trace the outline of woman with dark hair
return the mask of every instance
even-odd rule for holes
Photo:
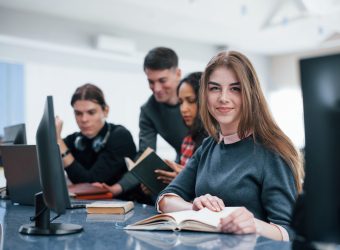
[[[287,240],[294,234],[290,227],[292,210],[298,193],[302,191],[302,182],[304,175],[303,165],[299,153],[291,141],[276,124],[271,115],[265,99],[255,70],[247,57],[237,51],[219,52],[211,59],[206,68],[202,77],[200,89],[200,113],[203,124],[209,134],[183,170],[165,190],[161,192],[157,200],[158,212],[171,212],[183,210],[199,210],[205,207],[213,211],[221,211],[226,206],[240,207],[226,217],[221,219],[219,228],[221,232],[239,234],[256,234],[277,240]]]
[[[131,134],[125,127],[106,122],[109,111],[109,107],[106,102],[102,90],[92,84],[86,84],[77,88],[71,99],[71,105],[73,108],[76,121],[80,131],[72,134],[62,140],[61,134],[63,122],[59,117],[56,117],[56,128],[57,138],[61,153],[64,167],[71,182],[76,183],[86,182],[91,183],[97,182],[104,183],[111,185],[117,182],[127,170],[124,159],[124,157],[134,158],[136,154],[136,148]],[[121,191],[117,189],[117,194]]]
[[[174,172],[170,172],[162,170],[156,170],[159,179],[166,183],[170,183],[174,179],[187,163],[192,156],[196,149],[201,145],[203,140],[207,135],[199,115],[199,95],[200,81],[202,74],[201,72],[195,72],[190,74],[181,80],[177,88],[177,94],[179,99],[180,109],[181,115],[183,119],[185,124],[189,129],[187,136],[183,140],[181,148],[180,160],[179,164],[169,160],[165,160],[168,165],[174,170]]]

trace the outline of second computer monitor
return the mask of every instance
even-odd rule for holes
[[[301,77],[304,109],[305,131],[305,139],[306,143],[305,152],[305,160],[306,176],[304,184],[305,198],[304,203],[305,211],[301,211],[306,215],[305,224],[302,228],[302,233],[308,241],[316,241],[335,242],[340,243],[340,181],[340,154],[339,154],[340,142],[340,54],[336,55],[305,59],[300,61]]]
[[[13,126],[8,126],[4,128],[4,133],[3,144],[7,144],[5,145],[12,144],[27,144],[26,133],[25,124],[21,123],[22,124],[11,125]]]

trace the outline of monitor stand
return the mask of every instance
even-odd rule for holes
[[[35,195],[35,215],[34,219],[35,223],[22,225],[19,230],[20,233],[28,235],[61,235],[78,233],[82,231],[83,227],[79,225],[74,224],[54,223],[50,223],[50,209],[46,205],[43,198],[43,194],[44,193],[40,192]]]

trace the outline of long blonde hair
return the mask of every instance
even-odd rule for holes
[[[302,192],[302,182],[304,175],[303,162],[298,150],[294,146],[292,142],[283,132],[278,126],[273,119],[264,96],[256,73],[251,63],[247,57],[240,53],[235,51],[221,52],[212,58],[206,67],[201,79],[200,94],[200,112],[201,118],[207,132],[217,141],[220,128],[218,122],[208,111],[207,98],[207,92],[209,79],[211,75],[216,68],[223,67],[234,71],[241,85],[242,104],[240,121],[238,127],[238,136],[243,139],[251,132],[254,140],[259,140],[264,146],[273,151],[278,153],[290,167],[294,176],[295,181],[298,192]]]

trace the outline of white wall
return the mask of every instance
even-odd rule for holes
[[[78,130],[70,103],[71,97],[77,87],[85,83],[90,82],[95,84],[103,90],[110,108],[109,121],[121,124],[127,127],[136,139],[138,135],[138,118],[139,108],[143,102],[147,99],[150,94],[145,78],[142,72],[138,73],[130,73],[81,68],[39,64],[40,63],[29,63],[25,65],[26,75],[26,110],[27,128],[29,132],[29,140],[34,142],[33,136],[41,117],[46,95],[54,95],[55,114],[60,116],[64,121],[64,136],[74,131]]]
[[[173,48],[179,55],[183,76],[193,71],[203,71],[208,61],[218,51],[217,47],[193,41],[173,39],[174,38],[156,36],[122,29],[118,25],[114,27],[108,27],[97,24],[87,23],[8,9],[0,7],[0,60],[22,63],[25,65],[26,108],[26,116],[28,143],[35,143],[34,135],[41,116],[46,95],[54,95],[55,113],[61,116],[64,121],[64,136],[77,130],[77,128],[69,102],[72,94],[78,85],[91,82],[102,88],[111,107],[109,121],[126,126],[133,135],[136,145],[138,145],[138,127],[139,109],[151,93],[142,69],[143,59],[148,50],[156,46],[167,46]],[[135,42],[137,50],[131,54],[115,53],[108,51],[98,50],[95,46],[94,40],[98,34],[104,34],[128,38]],[[265,91],[270,79],[268,73],[268,57],[246,53],[254,64]],[[159,137],[158,152],[162,157],[174,158],[174,151]]]
[[[55,115],[59,115],[64,121],[63,136],[67,135],[78,130],[74,117],[73,111],[70,105],[70,100],[72,95],[77,87],[85,83],[90,82],[95,84],[101,88],[105,94],[110,110],[108,121],[118,124],[124,125],[132,134],[135,142],[138,147],[138,137],[139,129],[138,125],[140,106],[147,100],[151,93],[149,89],[145,76],[142,70],[128,72],[128,68],[124,71],[106,70],[92,69],[84,67],[65,67],[62,65],[57,65],[32,62],[27,62],[25,66],[26,102],[25,106],[28,142],[35,144],[35,133],[42,114],[46,95],[53,95],[54,99],[54,103]],[[162,156],[171,159],[175,159],[175,153],[160,136],[158,139],[158,153]],[[183,60],[184,67],[186,72],[190,72],[196,70],[200,70],[202,66],[199,62],[193,62],[189,60]]]
[[[207,60],[215,53],[215,48],[210,45],[187,41],[181,41],[165,37],[157,37],[133,31],[123,30],[119,26],[111,27],[48,16],[33,13],[0,8],[0,61],[21,63],[25,65],[26,107],[25,105],[28,142],[35,143],[35,131],[40,120],[46,95],[54,95],[55,112],[63,118],[64,122],[63,136],[78,130],[77,128],[69,102],[72,94],[78,85],[91,82],[102,88],[106,96],[107,101],[111,108],[109,117],[109,121],[126,126],[131,132],[135,142],[138,147],[138,123],[140,106],[145,102],[151,93],[142,68],[143,58],[148,50],[156,46],[168,46],[174,49],[179,55],[183,75],[193,71],[203,70]],[[137,50],[130,54],[100,50],[95,47],[95,39],[99,34],[103,34],[128,38],[135,42]],[[158,153],[162,156],[174,160],[175,152],[159,137],[158,142]]]

